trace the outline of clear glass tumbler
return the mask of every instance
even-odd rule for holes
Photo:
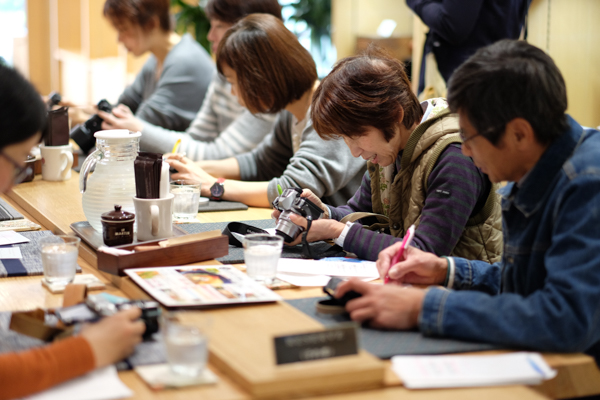
[[[176,220],[191,221],[196,220],[199,205],[201,184],[197,181],[183,180],[175,180],[170,183],[170,192],[174,194],[173,211],[173,218]]]
[[[39,241],[45,280],[50,284],[66,284],[72,282],[75,276],[77,267],[78,249],[80,242],[80,238],[74,236],[62,235],[44,237]]]
[[[192,378],[200,376],[207,364],[208,352],[208,339],[206,329],[208,327],[200,327],[182,322],[177,313],[164,313],[161,318],[161,331],[167,359],[173,374],[183,377]]]
[[[283,243],[283,238],[277,235],[261,234],[250,234],[245,236],[243,241],[244,251],[244,257],[247,275],[257,281],[271,284],[276,275],[278,261],[281,255]]]

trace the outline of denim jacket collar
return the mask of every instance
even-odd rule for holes
[[[574,120],[569,116],[567,116],[569,130],[562,135],[549,146],[536,164],[520,187],[516,188],[516,183],[512,182],[502,188],[498,191],[504,199],[503,210],[509,209],[511,203],[527,217],[536,212],[542,204],[548,190],[564,164],[571,156],[580,141],[584,129]]]

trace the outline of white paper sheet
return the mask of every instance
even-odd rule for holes
[[[7,248],[0,248],[0,259],[21,259],[22,255],[21,251],[19,247],[9,247]]]
[[[281,258],[278,263],[278,273],[286,273],[312,275],[322,275],[344,277],[375,278],[379,277],[375,262],[352,259],[346,259],[337,257],[318,260],[292,259]]]
[[[14,231],[4,231],[0,232],[0,246],[5,245],[30,242],[30,240],[24,236]]]
[[[392,357],[392,369],[402,380],[405,387],[414,389],[425,388],[487,386],[525,384],[529,385],[538,384],[543,380],[550,379],[556,376],[556,372],[549,367],[539,353],[518,352],[507,354],[487,356],[396,356]]]
[[[115,366],[110,366],[89,373],[85,375],[49,389],[45,391],[22,400],[100,400],[121,399],[133,396],[133,392],[126,386],[122,382],[119,378]]]
[[[284,281],[296,286],[303,287],[321,287],[326,285],[332,277],[325,275],[313,275],[305,274],[283,273],[278,273],[277,278]],[[363,281],[368,282],[378,278],[362,278]]]

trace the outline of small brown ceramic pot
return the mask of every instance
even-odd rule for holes
[[[133,242],[134,234],[133,226],[134,227],[135,216],[132,212],[122,211],[120,205],[114,205],[114,211],[106,212],[101,215],[101,221],[103,228],[103,240],[106,246],[116,246],[130,244]]]

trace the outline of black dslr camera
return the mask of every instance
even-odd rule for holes
[[[78,125],[71,130],[70,137],[75,141],[82,151],[86,154],[94,147],[96,141],[94,135],[97,131],[101,130],[101,126],[103,121],[99,114],[95,114],[82,124]],[[109,113],[112,111],[113,107],[107,100],[103,99],[98,102],[97,106],[99,110]]]
[[[276,226],[276,234],[282,237],[286,243],[292,242],[300,233],[304,231],[303,227],[296,225],[289,219],[289,215],[293,213],[304,217],[308,219],[316,220],[323,214],[323,210],[306,198],[301,197],[302,190],[298,188],[287,188],[281,195],[274,199],[273,206],[281,212],[279,219]]]
[[[119,311],[134,307],[141,308],[141,315],[140,319],[144,322],[146,329],[143,336],[144,339],[150,339],[154,333],[158,332],[159,328],[159,318],[161,311],[159,305],[156,301],[146,300],[135,300],[116,303],[110,301],[101,294],[99,295],[89,295],[84,303],[73,306],[56,309],[55,313],[59,320],[68,325],[85,322],[94,322],[100,320],[101,318],[113,315]]]

